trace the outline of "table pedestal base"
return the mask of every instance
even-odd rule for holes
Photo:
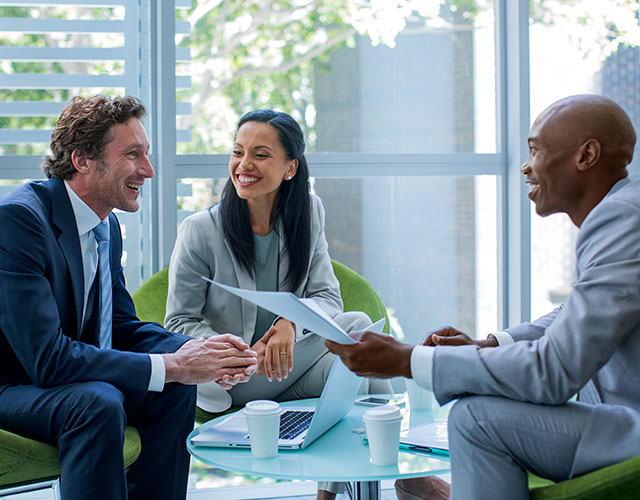
[[[350,495],[353,500],[381,500],[381,486],[380,481],[363,481],[361,482],[355,482],[347,483],[347,487]]]

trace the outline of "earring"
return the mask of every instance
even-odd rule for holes
[[[292,179],[292,176],[289,176],[287,177],[286,178],[287,181]]]

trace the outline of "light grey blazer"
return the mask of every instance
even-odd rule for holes
[[[169,286],[165,322],[166,329],[195,337],[208,337],[223,333],[230,333],[240,336],[249,344],[254,334],[257,306],[222,290],[199,278],[204,276],[228,285],[255,291],[255,281],[237,262],[223,234],[220,206],[216,205],[210,209],[190,216],[182,222],[171,258],[169,269]],[[306,277],[294,292],[298,297],[310,297],[332,318],[344,311],[338,282],[333,271],[324,230],[325,213],[320,197],[311,195],[311,252]],[[214,383],[198,385],[198,398],[209,411],[222,411],[230,406],[231,399],[227,392]],[[288,268],[288,258],[282,232],[279,226],[280,242],[279,289],[286,290],[285,280]],[[301,327],[296,327],[296,342],[304,342],[305,338]]]
[[[550,405],[561,405],[580,390],[580,399],[595,404],[591,418],[576,452],[574,470],[591,470],[594,458],[606,453],[613,457],[611,463],[640,453],[640,180],[623,179],[614,185],[610,192],[589,214],[579,230],[576,249],[577,259],[577,278],[566,304],[532,323],[526,323],[507,330],[517,342],[503,347],[479,350],[472,346],[456,347],[437,347],[434,355],[433,378],[434,393],[441,404],[465,394],[496,395],[520,401]]]

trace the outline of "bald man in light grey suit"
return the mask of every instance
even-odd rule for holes
[[[433,390],[440,404],[459,398],[449,416],[452,475],[451,499],[529,498],[526,470],[558,482],[640,454],[640,241],[640,180],[629,180],[626,166],[632,161],[636,135],[628,115],[612,100],[594,94],[567,97],[551,105],[534,122],[528,140],[530,155],[521,169],[538,214],[567,213],[579,230],[577,242],[577,278],[566,303],[546,316],[477,341],[449,326],[429,335],[423,346],[412,346],[368,332],[353,347],[328,343],[330,350],[341,356],[346,365],[362,376],[412,376],[419,385]],[[449,489],[431,481],[424,478],[397,482],[399,499],[446,497]],[[579,393],[578,401],[568,401],[574,393]]]

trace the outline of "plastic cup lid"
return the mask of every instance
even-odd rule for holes
[[[397,406],[389,405],[383,405],[367,409],[363,417],[364,421],[376,422],[393,421],[398,420],[402,418],[400,410]]]
[[[254,400],[246,403],[244,412],[253,415],[270,415],[282,413],[281,412],[280,404],[274,401],[266,400]]]

